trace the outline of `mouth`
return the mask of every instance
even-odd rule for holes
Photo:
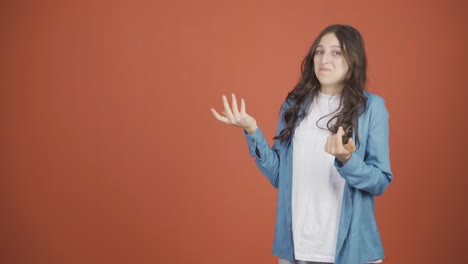
[[[327,68],[321,68],[323,67],[319,68],[319,72],[331,72],[331,70]]]

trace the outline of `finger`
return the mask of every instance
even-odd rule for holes
[[[241,115],[244,116],[245,116],[246,112],[246,108],[245,101],[242,97],[241,102]]]
[[[342,126],[339,126],[338,130],[337,130],[336,134],[333,135],[333,142],[335,147],[342,146],[343,144],[343,139],[344,131]]]
[[[354,140],[351,138],[349,138],[348,143],[347,145],[349,146],[348,149],[351,153],[352,152],[356,150],[356,146]]]
[[[344,130],[342,126],[339,126],[339,127],[336,134],[340,136],[340,137],[344,135]]]
[[[223,95],[222,98],[224,107],[226,114],[227,117],[230,123],[234,123],[234,117],[229,105],[229,104],[225,95]]]
[[[329,151],[331,151],[330,148],[330,137],[332,136],[328,136],[324,147],[325,152],[330,153],[328,154],[333,154]]]
[[[240,118],[239,113],[237,102],[235,94],[232,94],[232,106],[233,114],[236,119],[236,121],[239,121]]]
[[[334,151],[338,151],[341,146],[342,148],[343,144],[343,137],[342,130],[340,130],[341,126],[336,132],[336,134],[332,135],[332,142],[331,142],[333,146]]]
[[[214,108],[211,108],[211,111],[215,118],[220,121],[227,124],[230,124],[228,118],[220,115],[217,112]]]

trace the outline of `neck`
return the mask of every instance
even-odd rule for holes
[[[320,88],[320,92],[324,94],[332,96],[339,95],[340,95],[343,89],[343,87],[329,86],[321,86]]]

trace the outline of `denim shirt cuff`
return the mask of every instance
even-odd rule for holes
[[[348,173],[346,172],[351,172],[358,166],[359,162],[359,157],[354,153],[353,152],[349,160],[344,164],[337,158],[335,158],[334,164],[338,171],[342,175]]]
[[[246,134],[248,133],[244,130],[244,134],[249,148],[249,152],[250,156],[255,157],[257,157],[256,152],[258,144],[263,140],[264,140],[264,136],[259,126],[257,128],[254,133],[250,134]]]

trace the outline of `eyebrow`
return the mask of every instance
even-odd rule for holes
[[[332,45],[329,47],[336,47],[341,48],[339,45]],[[322,47],[322,48],[325,46],[321,45],[316,46],[318,47]]]

